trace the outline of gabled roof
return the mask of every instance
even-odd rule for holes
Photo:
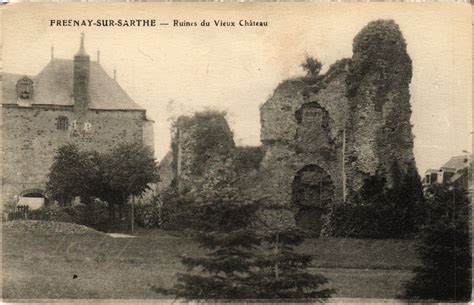
[[[463,156],[459,156],[453,157],[446,163],[442,166],[442,169],[446,171],[450,170],[455,172],[456,171],[463,168],[467,167],[469,164],[469,162],[470,156],[464,155]]]
[[[52,59],[40,73],[36,76],[30,77],[33,81],[33,105],[47,105],[70,106],[74,104],[72,95],[73,89],[73,60],[59,59]],[[141,106],[134,102],[115,80],[108,76],[99,63],[90,61],[90,79],[89,86],[90,102],[89,109],[118,110],[145,110]],[[23,75],[4,73],[3,80],[3,93],[2,104],[17,104],[16,87],[16,83]]]

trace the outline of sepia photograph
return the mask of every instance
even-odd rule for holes
[[[270,303],[409,303],[470,302],[472,293],[471,213],[473,148],[472,59],[473,43],[472,6],[463,3],[115,3],[11,3],[1,6],[1,147],[2,161],[1,291],[3,303],[28,303],[125,301],[171,303]]]

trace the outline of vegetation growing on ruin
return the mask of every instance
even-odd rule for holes
[[[211,110],[198,112],[191,116],[181,116],[174,122],[173,127],[175,134],[174,140],[172,144],[172,148],[174,157],[173,160],[177,160],[178,146],[179,138],[185,133],[189,133],[193,141],[193,147],[194,159],[192,173],[196,175],[202,174],[205,168],[207,160],[214,155],[230,155],[231,150],[236,146],[233,139],[233,134],[225,118],[227,113]],[[176,168],[176,163],[173,168]]]
[[[306,56],[305,60],[301,65],[301,66],[308,76],[314,76],[314,77],[318,76],[320,72],[322,67],[322,63],[319,60],[312,56]]]
[[[402,173],[399,167],[395,161],[392,171],[393,186],[387,186],[387,180],[384,174],[380,173],[371,176],[365,179],[363,187],[353,198],[353,202],[335,206],[332,212],[329,231],[335,236],[344,237],[367,238],[411,238],[422,225],[425,220],[425,205],[420,178],[414,166],[409,166],[407,173]]]
[[[354,39],[353,46],[353,56],[348,75],[346,79],[349,96],[354,97],[358,92],[359,88],[365,79],[367,81],[367,75],[372,74],[373,76],[370,81],[373,81],[378,88],[377,93],[378,98],[384,98],[386,93],[387,87],[392,81],[404,83],[403,85],[408,86],[410,82],[412,74],[411,60],[406,49],[406,43],[398,25],[392,20],[377,20],[370,23],[359,32]]]
[[[249,172],[249,171],[258,169],[263,158],[265,154],[265,150],[261,145],[256,147],[236,147],[233,152],[233,156],[234,164],[235,169],[238,174],[244,174]]]

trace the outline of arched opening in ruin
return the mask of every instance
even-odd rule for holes
[[[317,165],[311,164],[304,167],[297,172],[294,178],[292,186],[292,202],[298,209],[296,216],[296,221],[300,228],[307,230],[317,236],[319,235],[323,225],[322,217],[334,199],[335,186],[329,174],[323,169]]]
[[[25,205],[29,206],[30,209],[38,209],[45,205],[47,202],[47,197],[46,199],[44,190],[38,189],[29,189],[20,193],[19,198],[17,205]]]

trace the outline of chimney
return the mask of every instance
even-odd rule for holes
[[[89,91],[90,69],[90,57],[86,53],[84,47],[84,39],[85,35],[81,32],[81,38],[80,47],[78,53],[74,57],[74,69],[73,88],[74,108],[81,110],[87,110],[89,102]]]

